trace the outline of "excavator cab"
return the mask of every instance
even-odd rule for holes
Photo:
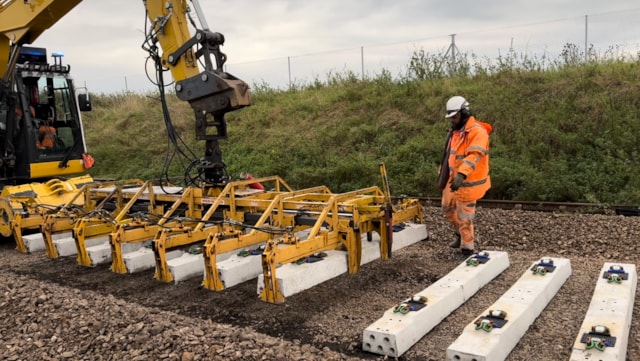
[[[0,171],[0,182],[6,185],[23,183],[56,177],[81,174],[85,171],[83,164],[82,157],[86,150],[78,102],[68,65],[62,65],[62,55],[54,53],[54,64],[47,63],[46,48],[23,47],[15,67],[13,90],[15,113],[0,125],[2,156]],[[83,108],[91,108],[87,96],[83,101]]]

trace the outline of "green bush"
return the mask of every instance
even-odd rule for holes
[[[232,177],[246,171],[258,176],[278,175],[295,188],[325,185],[335,192],[344,192],[380,184],[379,163],[386,163],[392,193],[419,196],[440,196],[435,184],[448,124],[443,115],[444,102],[452,95],[463,95],[468,99],[477,118],[492,124],[491,173],[493,186],[486,198],[498,199],[587,202],[617,204],[640,204],[640,182],[635,175],[640,159],[636,138],[640,131],[640,65],[638,61],[618,60],[574,64],[571,56],[555,61],[522,57],[512,54],[493,63],[470,56],[459,57],[455,68],[437,56],[419,52],[412,58],[407,74],[396,80],[386,72],[375,78],[362,80],[353,74],[330,74],[326,82],[317,79],[310,85],[297,85],[288,91],[274,90],[263,83],[255,88],[252,107],[227,114],[229,138],[220,141],[224,160]],[[94,96],[94,111],[85,116],[87,144],[96,161],[93,176],[123,178],[158,178],[173,151],[167,136],[157,95],[120,94]],[[193,111],[170,94],[168,98],[174,125],[196,158],[202,156],[203,145],[194,139]],[[168,172],[181,177],[185,164],[175,159]]]

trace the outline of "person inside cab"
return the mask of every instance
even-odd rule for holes
[[[50,125],[50,120],[46,120],[40,125],[38,133],[39,135],[38,139],[37,144],[38,149],[43,150],[49,150],[54,148],[56,141],[56,129]]]
[[[49,150],[53,149],[56,143],[56,137],[57,139],[56,130],[52,125],[53,121],[53,117],[47,116],[41,120],[38,131],[38,139],[36,143],[37,148],[41,150]]]

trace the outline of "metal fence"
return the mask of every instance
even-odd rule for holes
[[[490,61],[510,53],[540,61],[559,58],[569,44],[583,55],[593,59],[640,59],[640,9],[631,10],[580,16],[571,18],[519,25],[442,35],[399,43],[364,46],[302,55],[293,55],[258,61],[235,63],[231,60],[225,65],[225,70],[255,87],[265,86],[276,89],[286,89],[292,86],[304,85],[318,81],[323,82],[332,76],[349,73],[364,78],[375,78],[384,72],[394,77],[406,76],[411,57],[419,50],[431,54],[471,54],[476,61]],[[130,91],[147,91],[153,88],[145,76],[136,74],[122,77],[122,88],[113,90]],[[92,84],[88,78],[84,83]]]

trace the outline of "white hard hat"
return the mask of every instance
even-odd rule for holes
[[[461,96],[453,96],[447,101],[446,106],[446,113],[445,118],[449,118],[453,116],[463,109],[469,112],[470,108],[469,109],[469,104],[466,99]]]

